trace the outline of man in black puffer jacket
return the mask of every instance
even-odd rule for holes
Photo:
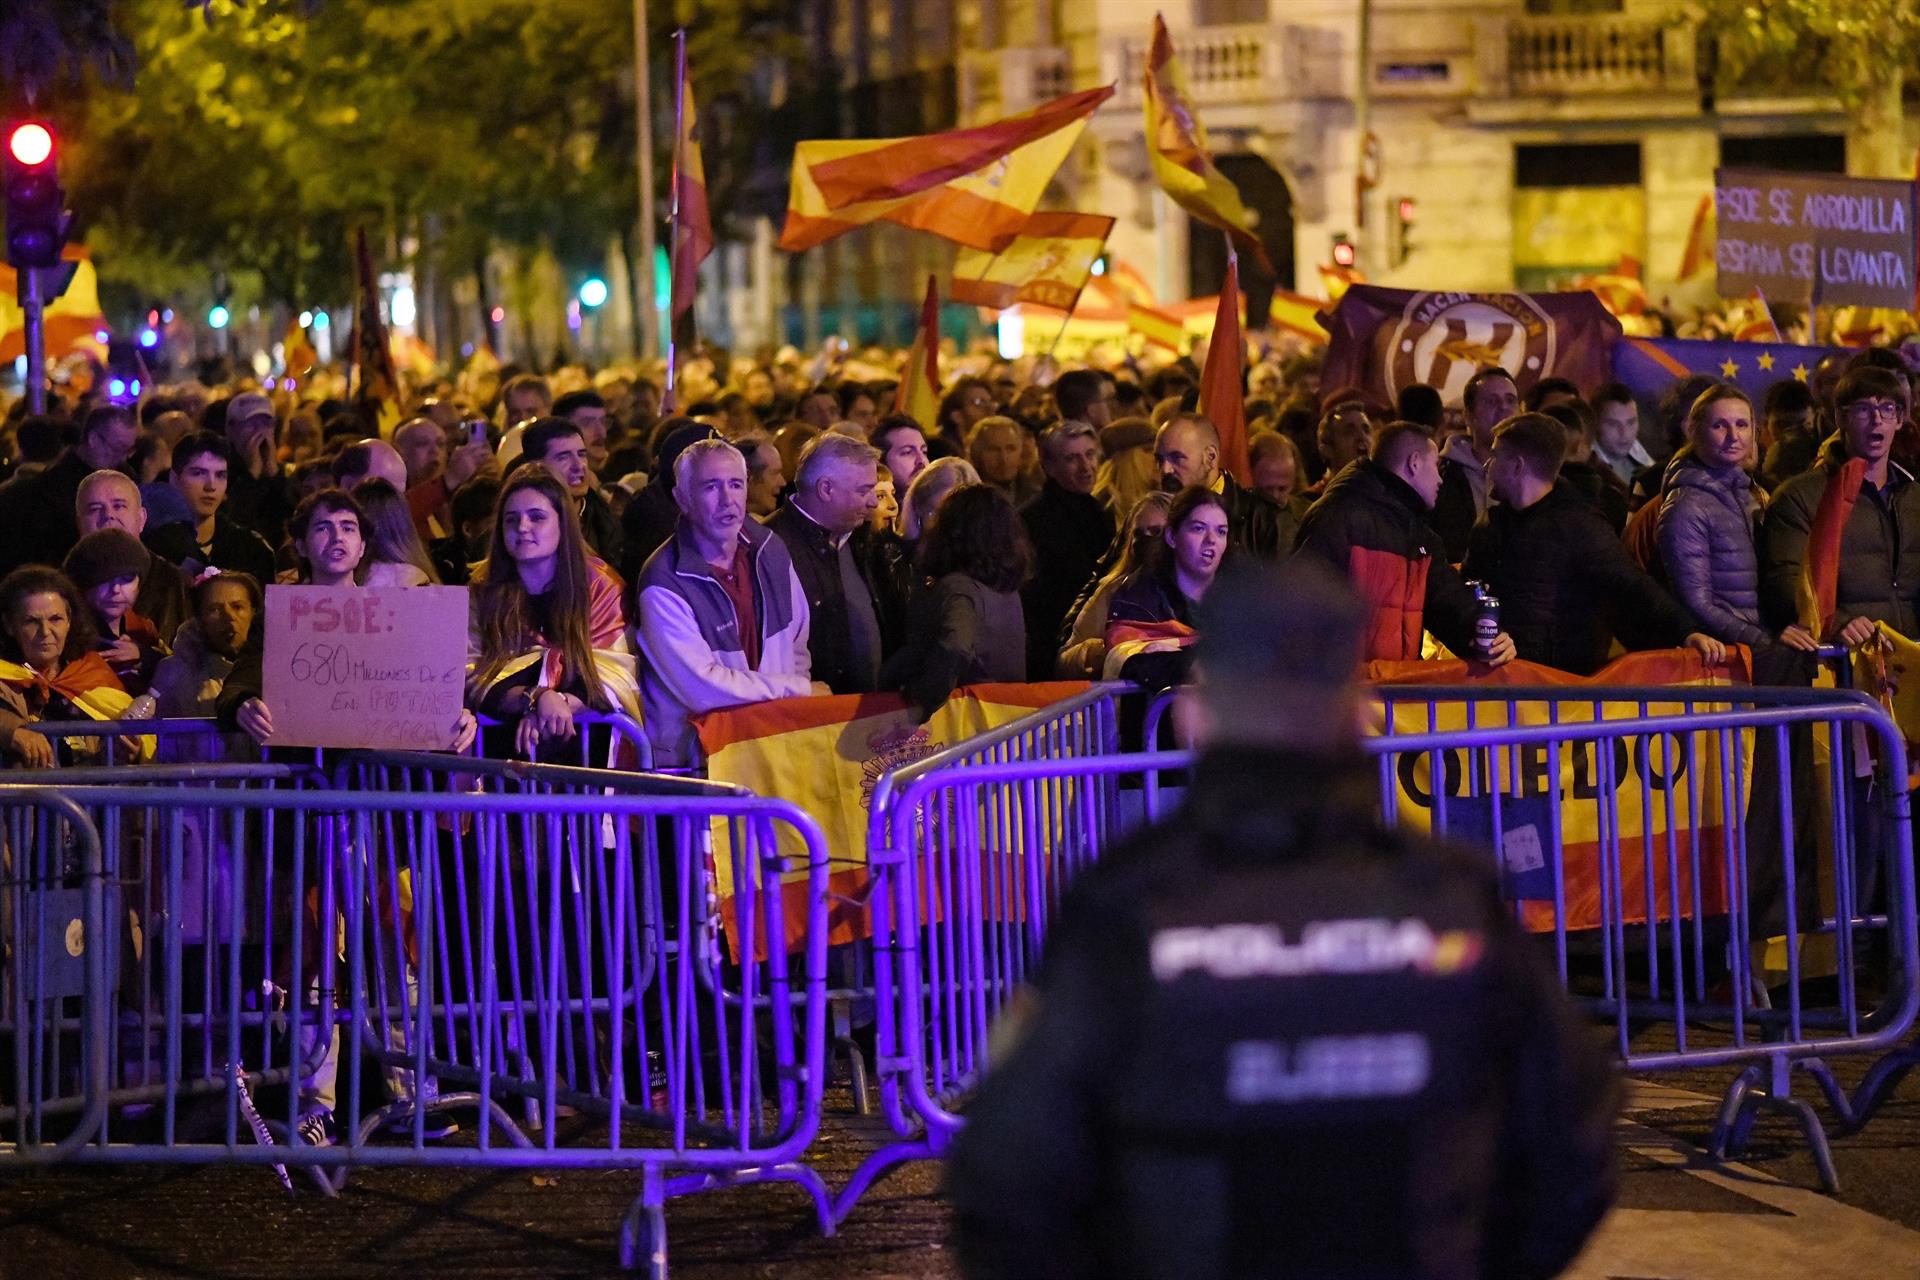
[[[1359,752],[1357,663],[1366,610],[1320,565],[1298,558],[1225,578],[1201,601],[1199,691],[1182,711],[1201,753],[1183,810],[1080,874],[1049,937],[1037,981],[1009,1010],[948,1168],[959,1260],[969,1280],[1215,1280],[1253,1276],[1313,1280],[1395,1276],[1396,1280],[1534,1280],[1555,1275],[1573,1259],[1614,1195],[1610,1136],[1618,1089],[1599,1047],[1576,1022],[1542,951],[1499,903],[1488,857],[1380,826],[1377,769]]]
[[[1484,581],[1501,603],[1501,624],[1514,639],[1520,659],[1589,676],[1605,664],[1616,633],[1629,648],[1687,646],[1713,665],[1725,660],[1725,646],[1698,630],[1698,622],[1635,562],[1596,508],[1569,486],[1556,483],[1565,451],[1565,429],[1551,417],[1530,412],[1507,419],[1496,430],[1487,474],[1496,503],[1473,532],[1462,572],[1467,579]]]

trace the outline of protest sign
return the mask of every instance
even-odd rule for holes
[[[1716,170],[1718,292],[1723,297],[1750,297],[1757,288],[1771,301],[1910,309],[1914,302],[1915,229],[1914,184],[1908,181],[1857,179],[1824,174],[1802,174],[1725,169]]]
[[[416,750],[444,749],[450,746],[463,703],[469,593],[458,587],[393,588],[274,586],[267,588],[263,694],[275,727],[271,745]]]

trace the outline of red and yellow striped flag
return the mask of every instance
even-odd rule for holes
[[[938,430],[938,407],[940,399],[939,352],[940,340],[938,292],[936,278],[929,276],[918,331],[911,346],[893,404],[893,412],[911,416],[930,436]]]
[[[1258,237],[1253,232],[1254,216],[1245,206],[1232,182],[1212,163],[1206,132],[1195,110],[1162,17],[1156,13],[1144,80],[1145,132],[1149,161],[1157,182],[1175,202],[1200,221],[1224,231],[1270,275],[1275,271]]]
[[[1072,312],[1116,220],[1109,216],[1068,212],[1036,212],[1014,240],[997,254],[965,248],[956,257],[950,296],[956,301],[1000,310],[1024,302]]]
[[[381,311],[379,291],[364,227],[355,230],[357,293],[351,346],[355,374],[353,400],[383,439],[399,425],[399,380]]]
[[[1185,328],[1180,318],[1165,311],[1137,303],[1130,303],[1127,308],[1128,331],[1140,334],[1149,343],[1177,353],[1185,346]]]
[[[1709,223],[1714,213],[1714,197],[1710,194],[1701,197],[1693,216],[1676,278],[1682,281],[1689,279],[1700,270],[1713,255],[1709,244],[1715,237],[1709,229]]]
[[[1113,93],[1112,85],[1057,98],[1030,111],[982,126],[913,138],[804,141],[796,147],[787,215],[778,246],[792,253],[811,247],[882,218],[978,249],[996,251],[1018,234],[1034,211],[1053,176],[1079,138],[1092,112]]]
[[[1269,316],[1270,322],[1277,328],[1322,345],[1328,343],[1328,335],[1318,316],[1329,307],[1327,302],[1276,288],[1271,299]]]
[[[1750,313],[1746,320],[1735,330],[1734,339],[1741,342],[1778,343],[1783,340],[1762,289],[1757,285],[1747,300]]]
[[[1199,389],[1199,409],[1215,426],[1220,442],[1220,467],[1243,486],[1251,483],[1243,378],[1245,348],[1241,325],[1241,305],[1237,256],[1229,254],[1225,278],[1219,295],[1217,311]]]
[[[897,694],[849,695],[781,700],[706,713],[695,720],[712,781],[740,784],[762,795],[780,795],[798,805],[818,822],[837,868],[830,876],[830,942],[840,945],[868,935],[869,921],[864,906],[869,808],[873,787],[887,772],[1085,691],[1084,682],[968,686],[957,691],[926,721]],[[730,859],[718,858],[715,867],[720,913],[734,955],[740,955],[733,899],[736,891]],[[780,852],[792,855],[787,882],[805,881],[804,852],[783,829]],[[807,904],[794,898],[788,903],[787,936],[791,944],[804,937]],[[728,847],[724,832],[716,830],[715,848]]]
[[[698,269],[714,248],[702,154],[698,138],[698,117],[686,64],[684,30],[676,34],[679,92],[672,178],[674,197],[673,215],[671,316],[677,318],[691,310],[696,297]]]

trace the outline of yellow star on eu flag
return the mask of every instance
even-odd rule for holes
[[[1804,382],[1808,379],[1809,372],[1808,368],[1802,363],[1795,366],[1791,371],[1794,378],[1800,382]]]
[[[1758,368],[1762,371],[1771,371],[1775,363],[1775,356],[1770,352],[1763,352],[1758,358],[1757,362]]]
[[[1723,377],[1731,379],[1737,375],[1738,371],[1738,365],[1730,358],[1721,364],[1720,368]]]

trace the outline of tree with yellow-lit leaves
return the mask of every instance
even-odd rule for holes
[[[1913,156],[1904,143],[1903,95],[1911,75],[1909,68],[1920,63],[1920,3],[1915,0],[1694,0],[1707,17],[1702,34],[1716,44],[1722,84],[1759,81],[1803,89],[1809,85],[1829,91],[1841,100],[1849,115],[1849,169],[1861,177],[1909,177],[1913,172]]]

